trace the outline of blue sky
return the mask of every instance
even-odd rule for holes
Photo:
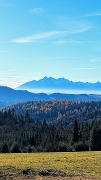
[[[45,76],[50,77],[59,78],[63,77],[72,81],[93,82],[101,81],[101,0],[54,0],[29,0],[0,0],[0,85],[8,86],[14,88],[28,81],[41,79]]]

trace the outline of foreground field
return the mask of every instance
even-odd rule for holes
[[[63,180],[73,179],[77,180],[90,179],[100,180],[101,178],[101,152],[75,152],[73,153],[47,153],[21,154],[0,154],[0,180],[8,180],[12,179],[17,180],[29,179],[46,180],[50,179],[53,180],[60,180],[65,179]]]

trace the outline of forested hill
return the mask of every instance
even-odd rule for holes
[[[101,102],[96,103],[94,102],[83,102],[61,101],[52,101],[48,102],[35,102],[21,103],[11,107],[16,109],[8,109],[0,111],[0,152],[4,153],[13,152],[11,153],[26,152],[36,152],[59,151],[76,151],[101,150]],[[22,114],[18,115],[16,112],[24,113]],[[30,117],[30,114],[33,115],[33,118]]]
[[[58,101],[54,100],[52,101],[31,101],[24,103],[19,103],[8,107],[7,109],[13,109],[15,110],[17,114],[22,114],[24,115],[28,110],[29,115],[35,120],[42,120],[46,119],[46,121],[56,122],[68,125],[72,124],[75,118],[78,119],[79,122],[91,121],[96,119],[97,120],[101,120],[101,101],[99,102],[89,102],[91,101],[86,102],[82,102],[78,101],[79,102],[71,101]]]

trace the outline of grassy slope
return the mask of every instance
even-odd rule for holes
[[[65,179],[66,175],[68,177],[78,177],[93,178],[97,180],[97,179],[101,179],[101,152],[75,152],[73,153],[47,153],[23,154],[0,154],[0,177],[2,180],[3,176],[6,180],[8,175],[8,179],[13,178],[13,179],[19,177],[18,179],[20,180],[20,177],[26,176],[33,179],[38,175],[40,175],[39,177],[41,178],[43,174],[44,175],[44,179],[49,179],[45,177],[50,175],[50,179],[56,179],[51,177],[53,176],[57,176],[55,177],[61,176],[61,178]]]

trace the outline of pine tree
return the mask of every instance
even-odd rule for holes
[[[3,145],[1,152],[4,153],[8,153],[9,151],[8,145],[6,143],[4,144]]]
[[[20,153],[21,152],[17,143],[14,142],[14,143],[11,148],[11,152],[14,153]]]
[[[73,137],[72,138],[73,142],[78,142],[79,138],[79,129],[77,120],[75,118],[73,128]]]
[[[101,150],[101,129],[94,128],[91,133],[90,142],[89,146],[89,150],[96,151]]]

